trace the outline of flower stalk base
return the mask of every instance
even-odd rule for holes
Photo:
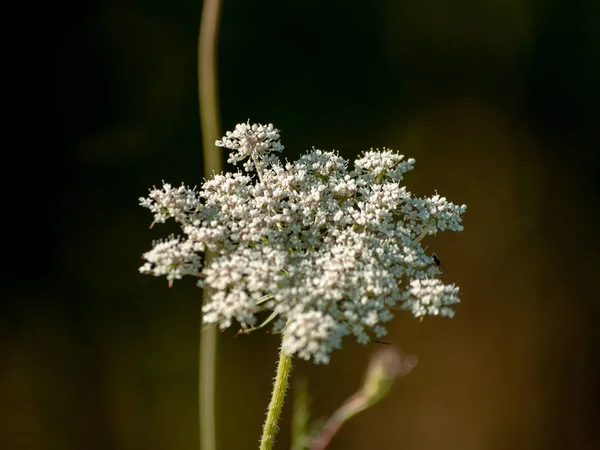
[[[268,409],[267,415],[260,444],[260,450],[272,450],[275,439],[278,429],[278,423],[284,402],[287,387],[292,365],[292,356],[285,353],[282,346],[279,353],[279,359],[271,400]]]

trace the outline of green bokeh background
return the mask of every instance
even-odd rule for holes
[[[383,403],[353,419],[334,440],[330,449],[477,450],[532,449],[591,449],[598,445],[598,324],[599,178],[597,120],[600,115],[600,3],[594,0],[316,1],[224,1],[219,67],[223,129],[249,119],[281,128],[288,160],[313,147],[337,150],[350,160],[369,147],[391,147],[417,160],[416,170],[406,178],[408,188],[420,196],[437,192],[468,208],[463,233],[445,233],[423,241],[438,256],[463,291],[455,319],[427,318],[422,323],[401,312],[390,325],[388,340],[421,359],[415,371],[397,383]],[[187,279],[168,289],[166,280],[140,276],[136,271],[151,241],[176,230],[168,225],[147,230],[152,217],[136,203],[153,184],[202,183],[202,151],[197,109],[196,48],[201,2],[155,0],[95,1],[78,5],[53,5],[40,46],[44,50],[43,83],[53,97],[43,108],[49,146],[33,155],[40,204],[34,221],[18,219],[19,230],[38,239],[34,249],[10,257],[14,271],[2,294],[0,390],[4,411],[0,426],[0,448],[42,450],[195,450],[197,446],[197,358],[201,292]],[[278,338],[260,333],[233,339],[234,329],[220,334],[217,398],[220,449],[256,449],[275,367]],[[315,417],[326,417],[359,386],[367,360],[377,345],[360,346],[348,340],[327,367],[296,361],[292,379],[307,378]],[[277,449],[289,448],[290,406],[287,402]]]

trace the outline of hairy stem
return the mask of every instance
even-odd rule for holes
[[[272,450],[275,439],[278,429],[278,423],[284,401],[288,383],[289,376],[292,364],[292,356],[285,354],[282,347],[279,354],[279,360],[271,399],[268,410],[267,417],[264,425],[262,438],[260,445],[260,450]]]

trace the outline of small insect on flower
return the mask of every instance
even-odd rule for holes
[[[437,254],[433,253],[432,256],[433,260],[437,267],[438,267],[444,272],[448,275],[450,275],[448,271],[441,263],[441,261]]]

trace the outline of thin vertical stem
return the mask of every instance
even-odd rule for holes
[[[214,145],[219,136],[220,124],[220,114],[218,102],[217,72],[216,67],[216,55],[221,4],[219,0],[205,0],[201,19],[198,49],[198,90],[200,110],[200,119],[203,142],[204,164],[204,174],[208,177],[214,172],[222,172],[221,151]]]
[[[203,142],[204,177],[208,178],[214,173],[222,172],[222,166],[220,150],[215,146],[215,142],[219,135],[219,110],[217,90],[216,52],[221,4],[220,0],[204,0],[201,18],[198,46],[198,89],[201,131]],[[200,328],[199,382],[199,438],[201,450],[216,450],[215,400],[216,382],[216,326],[203,328],[201,323]],[[203,304],[207,302],[211,293],[206,287],[203,291]],[[205,265],[214,257],[208,252],[205,257]]]
[[[201,327],[199,365],[199,428],[200,450],[216,450],[215,397],[216,375],[216,327],[212,326],[202,330],[202,324]],[[203,293],[203,302],[208,298],[206,289]]]
[[[272,450],[275,439],[278,429],[278,423],[283,405],[288,384],[288,380],[292,365],[292,357],[284,353],[283,348],[280,348],[279,361],[271,399],[268,410],[267,417],[264,425],[262,438],[260,445],[260,450]]]

